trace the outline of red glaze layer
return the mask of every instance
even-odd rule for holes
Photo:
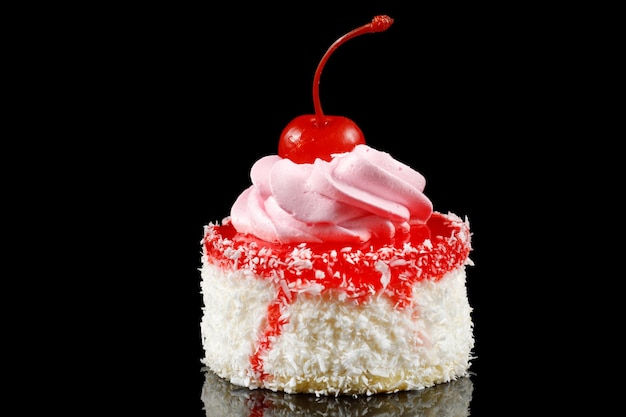
[[[336,290],[344,292],[347,298],[359,303],[383,290],[393,300],[397,307],[402,308],[409,304],[413,283],[425,279],[438,280],[445,274],[465,263],[471,250],[471,244],[469,224],[454,215],[434,212],[425,226],[412,226],[411,235],[397,237],[392,241],[370,241],[358,247],[335,244],[299,244],[281,245],[260,240],[248,235],[239,235],[227,219],[222,225],[211,224],[206,227],[202,242],[204,250],[204,261],[228,270],[247,269],[257,275],[278,282],[283,279],[295,294],[297,288],[304,290],[309,284],[316,284],[323,290]],[[389,267],[390,275],[388,284],[381,280],[380,259]]]

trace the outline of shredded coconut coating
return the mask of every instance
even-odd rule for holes
[[[369,250],[346,248],[315,248],[309,245],[279,246],[220,234],[222,226],[211,224],[205,228],[201,272],[204,307],[201,324],[202,340],[206,355],[203,361],[217,375],[239,386],[291,393],[310,393],[318,395],[371,394],[421,389],[467,376],[474,344],[471,311],[467,297],[465,266],[472,264],[468,256],[471,249],[469,223],[452,214],[444,215],[436,213],[432,231],[445,231],[413,244],[371,246]]]

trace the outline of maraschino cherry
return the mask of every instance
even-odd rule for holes
[[[364,135],[358,126],[351,120],[342,116],[328,116],[323,114],[319,97],[319,86],[322,69],[332,52],[343,43],[357,36],[367,33],[381,32],[387,30],[393,22],[391,18],[385,15],[374,16],[371,22],[353,30],[336,40],[324,54],[316,70],[313,83],[313,95],[315,114],[310,114],[298,116],[289,123],[283,130],[279,140],[278,155],[283,158],[287,158],[296,163],[313,163],[318,158],[329,161],[332,154],[351,151],[357,144],[365,144]]]

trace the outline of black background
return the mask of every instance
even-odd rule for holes
[[[388,152],[426,176],[426,191],[436,210],[468,217],[472,228],[475,266],[468,269],[468,294],[474,313],[477,358],[472,367],[474,388],[472,417],[503,410],[500,404],[515,404],[516,411],[536,413],[537,405],[528,399],[530,390],[540,398],[545,387],[529,384],[550,360],[550,375],[560,362],[555,343],[537,341],[537,328],[548,324],[550,341],[563,331],[541,312],[550,302],[549,291],[535,292],[526,281],[538,271],[527,259],[543,251],[534,238],[546,230],[542,218],[556,215],[545,201],[563,192],[560,172],[543,175],[562,147],[557,132],[572,116],[563,112],[563,105],[579,99],[571,88],[571,50],[579,45],[554,28],[554,22],[566,20],[562,11],[515,8],[445,5],[437,8],[389,2],[343,6],[315,3],[275,6],[262,2],[250,4],[232,4],[196,7],[169,4],[82,11],[67,29],[61,24],[54,39],[40,38],[41,65],[49,69],[45,78],[33,76],[32,82],[44,93],[37,105],[60,110],[47,124],[58,136],[38,149],[43,155],[49,150],[66,156],[55,161],[60,175],[46,185],[71,199],[48,234],[63,233],[75,238],[69,255],[82,281],[60,281],[62,289],[80,288],[86,295],[63,313],[63,319],[81,326],[54,336],[60,351],[59,369],[69,373],[64,364],[79,362],[71,389],[88,409],[201,416],[201,368],[199,268],[203,226],[226,217],[235,198],[249,185],[249,168],[260,156],[275,153],[282,128],[295,116],[313,112],[312,81],[319,59],[336,38],[384,13],[395,21],[386,32],[358,36],[335,51],[325,67],[319,88],[325,114],[347,116],[360,126],[370,146]]]

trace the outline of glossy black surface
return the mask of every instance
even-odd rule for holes
[[[82,389],[80,395],[68,389],[65,395],[89,401],[83,410],[206,417],[199,323],[202,309],[199,287],[200,245],[203,225],[226,217],[235,198],[249,185],[249,170],[256,158],[276,152],[279,133],[293,117],[314,111],[311,90],[314,71],[323,53],[337,37],[383,13],[396,20],[388,31],[352,39],[333,54],[322,75],[320,90],[324,112],[348,117],[360,126],[369,145],[385,151],[425,174],[426,190],[436,210],[468,217],[472,230],[474,267],[468,269],[467,287],[475,325],[476,357],[469,380],[431,390],[371,399],[372,411],[393,407],[424,411],[429,403],[445,411],[448,396],[463,401],[461,415],[536,414],[535,397],[543,398],[548,385],[527,382],[557,378],[556,365],[564,362],[551,334],[561,328],[561,317],[542,313],[555,299],[542,285],[560,275],[535,268],[534,259],[552,259],[538,254],[551,227],[535,222],[538,212],[553,219],[561,215],[533,198],[543,179],[532,178],[547,153],[538,118],[553,110],[541,97],[544,87],[542,72],[553,58],[541,47],[539,21],[519,10],[443,7],[438,10],[387,0],[378,6],[341,7],[309,3],[296,6],[271,6],[262,1],[242,8],[236,3],[194,7],[172,6],[112,10],[84,19],[87,28],[71,32],[71,42],[49,62],[65,62],[63,77],[53,78],[57,97],[67,97],[66,86],[72,85],[72,107],[64,116],[76,137],[69,164],[54,161],[68,171],[51,189],[70,182],[72,198],[66,221],[53,216],[47,208],[60,200],[44,198],[35,223],[43,230],[31,238],[51,246],[70,221],[80,223],[75,249],[63,251],[72,261],[57,271],[60,284],[67,268],[76,269],[81,277],[67,291],[79,291],[80,308],[68,309],[67,317],[49,322],[81,321],[76,345],[53,333],[64,353],[54,377],[67,373],[65,363],[78,362],[82,371],[71,379]],[[316,408],[341,410],[348,416],[350,406],[364,415],[367,402],[356,400],[318,402],[298,397],[293,405],[306,413]],[[214,381],[208,385],[212,401],[226,409],[247,406],[240,392]],[[284,396],[270,395],[260,398],[251,393],[252,402],[290,404]],[[44,370],[49,362],[46,349],[34,356]],[[538,326],[548,325],[548,336],[538,336]],[[50,147],[65,149],[61,140],[49,142]],[[48,222],[58,226],[58,232],[47,231]]]
[[[202,389],[202,399],[207,417],[256,416],[362,416],[391,416],[402,417],[426,415],[464,417],[469,417],[473,386],[470,378],[463,378],[423,390],[367,396],[322,396],[278,393],[265,390],[251,390],[232,385],[209,371]]]

